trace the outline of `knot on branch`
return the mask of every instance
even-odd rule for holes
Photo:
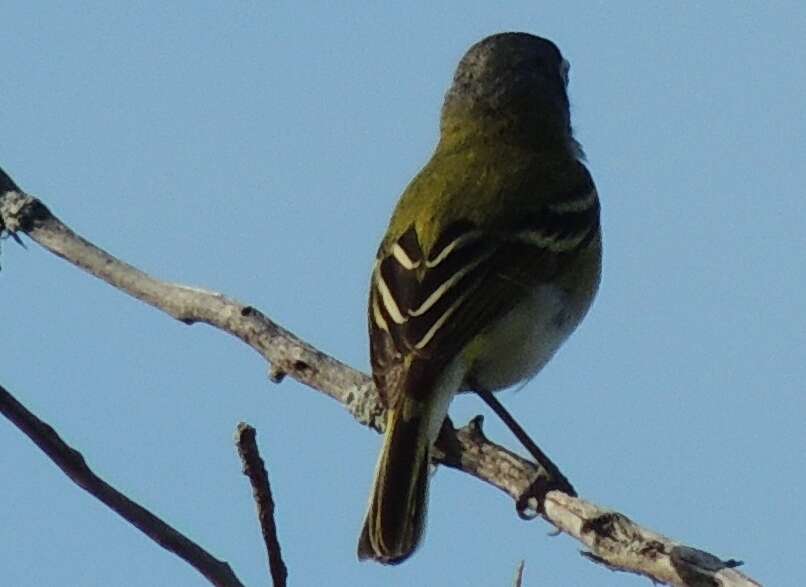
[[[11,234],[18,232],[28,232],[38,223],[42,222],[51,217],[51,213],[43,203],[38,199],[18,191],[7,191],[0,195],[0,232],[7,232]]]
[[[694,587],[719,587],[722,583],[714,576],[723,569],[730,569],[743,565],[742,561],[731,559],[724,561],[717,557],[704,551],[682,545],[678,545],[671,549],[670,559],[673,566],[681,577],[686,581],[686,585]]]
[[[647,541],[642,535],[633,522],[625,515],[615,512],[606,512],[588,520],[583,524],[581,530],[582,534],[592,534],[594,550],[598,552],[607,552],[612,553],[622,551],[632,551],[649,560],[655,560],[659,557],[668,554],[665,545],[661,542],[654,540]]]

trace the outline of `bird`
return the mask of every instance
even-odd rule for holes
[[[460,61],[441,108],[439,141],[430,159],[408,185],[397,203],[371,272],[368,312],[372,377],[386,411],[385,435],[357,548],[358,557],[395,565],[409,558],[422,540],[427,510],[430,456],[453,396],[464,391],[496,391],[528,380],[543,368],[587,313],[600,284],[602,249],[599,198],[583,152],[572,131],[568,93],[569,65],[553,41],[521,31],[493,34],[472,45]]]

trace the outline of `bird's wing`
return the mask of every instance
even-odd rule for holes
[[[468,220],[457,221],[446,227],[426,253],[422,247],[415,226],[411,226],[395,241],[382,245],[373,270],[369,304],[369,321],[372,367],[376,384],[387,406],[394,406],[401,393],[424,399],[430,393],[435,379],[449,362],[477,335],[516,305],[535,285],[555,278],[569,255],[574,255],[594,237],[599,227],[599,206],[595,188],[591,192],[572,199],[556,201],[522,217],[504,233],[482,228]]]

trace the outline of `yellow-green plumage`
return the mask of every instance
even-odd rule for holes
[[[517,219],[529,212],[538,212],[552,201],[561,201],[569,187],[585,184],[589,180],[587,171],[571,154],[542,152],[518,145],[494,144],[478,144],[471,142],[458,148],[440,144],[431,159],[405,190],[393,214],[383,246],[384,251],[414,223],[423,251],[427,256],[445,226],[452,221],[463,218],[489,230],[507,231]]]
[[[443,106],[440,141],[429,162],[406,189],[393,214],[373,271],[369,305],[371,353],[374,381],[388,408],[386,435],[358,548],[359,556],[390,564],[401,562],[411,554],[421,539],[425,518],[430,451],[454,394],[466,390],[497,390],[531,377],[548,361],[586,313],[598,287],[601,258],[598,197],[571,131],[565,89],[567,66],[556,47],[547,40],[521,33],[507,33],[486,38],[470,49],[459,66]]]

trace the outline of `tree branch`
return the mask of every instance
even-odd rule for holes
[[[162,547],[182,558],[209,580],[213,585],[224,587],[244,587],[228,564],[215,558],[201,547],[153,514],[118,491],[101,479],[90,469],[82,455],[64,442],[52,427],[39,419],[22,405],[4,388],[0,385],[0,411],[35,443],[71,480],[140,530]]]
[[[281,555],[281,550],[274,515],[275,506],[267,473],[256,443],[256,430],[251,426],[242,422],[237,426],[236,437],[236,443],[243,466],[243,472],[249,479],[253,489],[253,495],[256,503],[261,531],[267,551],[270,572],[274,587],[286,587],[287,581],[287,569]]]
[[[338,401],[362,424],[382,431],[384,411],[370,378],[320,351],[284,329],[255,309],[215,292],[159,281],[131,266],[116,259],[77,235],[53,216],[42,202],[21,192],[12,182],[1,185],[4,174],[0,174],[0,221],[10,233],[21,231],[48,250],[112,285],[188,324],[204,322],[239,338],[271,363],[272,380],[278,382],[288,375]],[[561,531],[577,539],[589,549],[588,558],[614,569],[645,575],[658,582],[682,586],[755,586],[759,584],[735,570],[736,561],[725,561],[640,527],[625,516],[553,490],[547,497],[543,517]],[[532,463],[487,440],[482,433],[480,418],[463,427],[442,434],[437,444],[436,461],[465,472],[503,491],[516,500],[537,476],[548,474]]]

